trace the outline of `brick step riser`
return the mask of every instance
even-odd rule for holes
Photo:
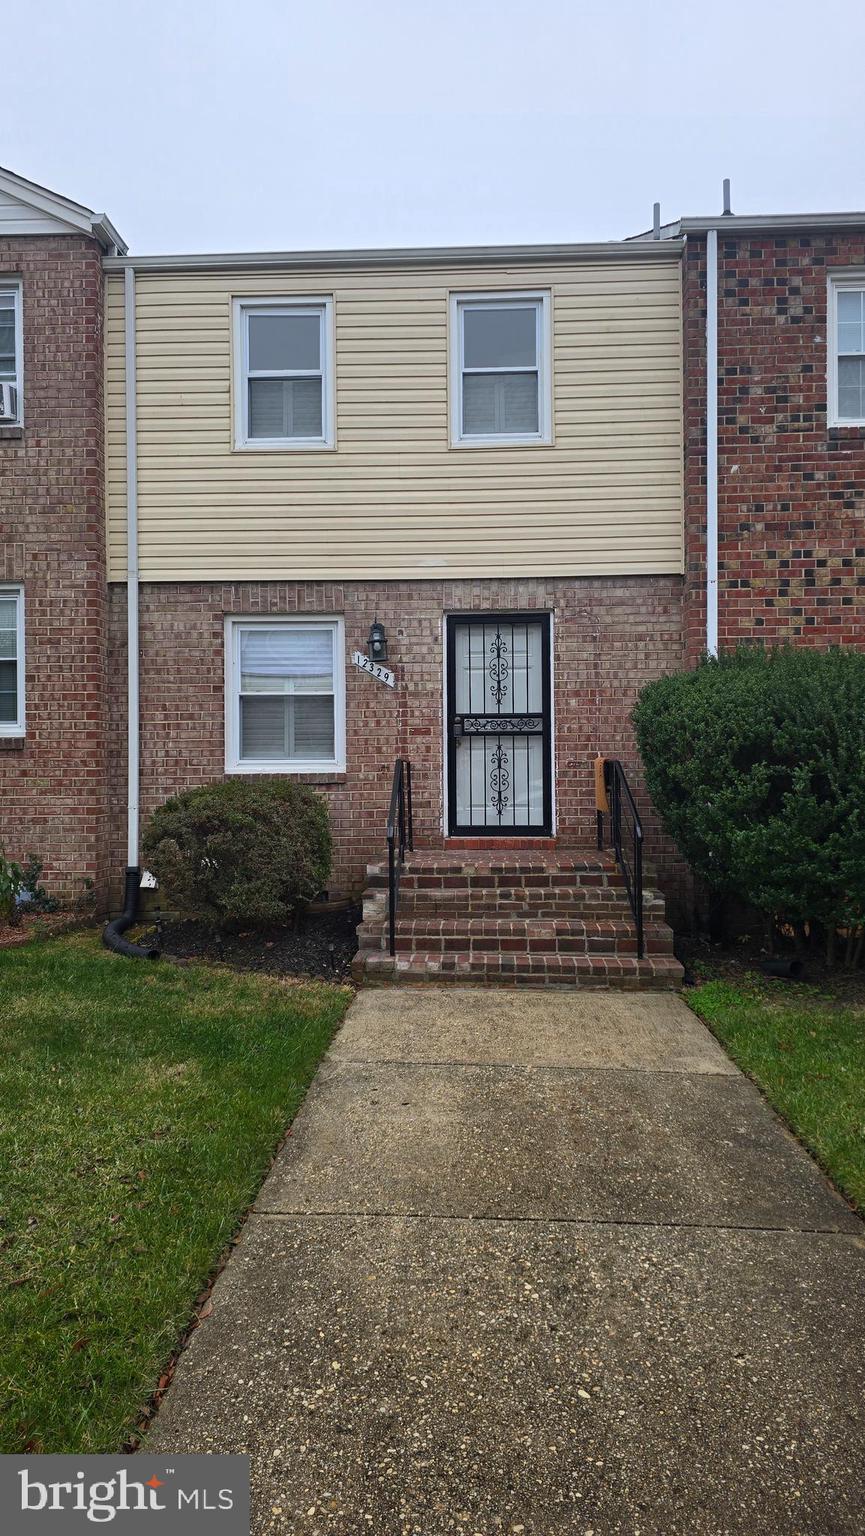
[[[441,953],[502,954],[637,955],[637,939],[634,927],[628,922],[599,922],[595,924],[558,918],[547,921],[492,920],[487,917],[478,919],[414,920],[398,919],[395,941],[396,950],[401,953],[419,951]],[[652,922],[644,930],[645,954],[650,955],[673,955],[673,934],[665,924]],[[372,950],[388,948],[388,927],[381,922],[371,921],[359,930],[360,948]]]
[[[607,861],[591,863],[585,861],[536,864],[492,861],[481,864],[420,864],[410,859],[405,865],[402,876],[403,881],[426,880],[451,885],[479,881],[489,885],[503,882],[507,884],[580,883],[622,885],[625,879],[614,863]],[[376,863],[367,866],[367,882],[376,886],[387,884],[388,872],[386,864]],[[644,870],[644,878],[648,880],[648,871]]]
[[[529,891],[556,891],[560,889],[577,890],[592,893],[600,891],[625,894],[625,885],[621,876],[575,876],[573,872],[523,876],[517,883],[513,874],[466,876],[416,876],[404,871],[400,881],[400,892],[407,894],[483,894],[493,897],[500,891],[524,890]]]
[[[525,957],[513,962],[507,957],[438,956],[415,952],[394,958],[381,954],[361,954],[355,957],[353,972],[356,979],[372,984],[435,983],[445,982],[460,985],[499,986],[506,985],[574,988],[579,987],[634,990],[669,990],[681,985],[682,967],[670,958],[642,961],[624,957],[606,962],[603,958]]]
[[[621,919],[628,922],[631,918],[630,906],[622,893],[613,893],[605,900],[572,891],[565,893],[538,892],[530,893],[486,893],[487,899],[482,899],[479,892],[469,899],[459,895],[428,893],[400,893],[398,912],[401,919],[478,917],[525,918]],[[644,902],[644,920],[663,920],[665,914],[664,901],[657,899]]]
[[[637,954],[636,933],[606,934],[558,934],[551,936],[437,934],[416,929],[396,934],[395,942],[397,951],[406,952],[417,950],[451,953],[457,952],[513,954],[557,953],[562,954]],[[646,955],[673,955],[672,933],[644,935]]]

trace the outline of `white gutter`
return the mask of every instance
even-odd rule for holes
[[[127,560],[128,772],[128,819],[127,868],[137,868],[139,860],[139,781],[140,777],[139,600],[137,446],[136,318],[135,313],[135,272],[131,266],[125,269],[125,396],[126,420]]]
[[[104,270],[115,273],[132,267],[139,272],[295,269],[300,270],[325,269],[340,270],[403,267],[414,268],[450,266],[569,264],[615,258],[638,262],[669,262],[682,250],[682,242],[642,242],[631,240],[588,243],[493,246],[365,249],[326,251],[260,252],[133,256],[122,254],[103,258]]]
[[[706,650],[711,657],[718,655],[718,300],[717,229],[713,228],[707,231],[706,330]]]
[[[858,230],[865,227],[865,211],[843,211],[835,212],[776,215],[754,215],[724,214],[722,227],[740,235],[747,232],[785,234],[834,231],[845,229]],[[705,234],[717,227],[717,217],[705,216],[695,217],[683,216],[676,225],[681,234]]]

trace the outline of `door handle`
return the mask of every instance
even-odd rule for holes
[[[452,735],[455,740],[459,742],[465,734],[463,726],[463,721],[461,716],[454,716],[452,722]]]

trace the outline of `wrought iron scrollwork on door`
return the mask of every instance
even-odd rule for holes
[[[456,719],[461,719],[462,732],[466,734],[496,734],[504,732],[515,734],[542,733],[544,725],[543,715],[465,715]]]
[[[489,675],[492,686],[491,690],[493,699],[497,706],[501,706],[502,702],[509,690],[510,661],[508,657],[506,643],[498,627],[490,647],[491,657],[488,668]]]
[[[507,792],[510,787],[509,757],[500,740],[491,756],[491,766],[489,778],[491,797],[491,806],[500,820],[509,802],[509,796]]]

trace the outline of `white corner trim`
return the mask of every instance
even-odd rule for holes
[[[706,335],[706,651],[711,656],[718,655],[718,292],[717,229],[712,229],[707,232]]]
[[[127,268],[124,277],[124,325],[125,335],[124,358],[125,389],[127,541],[127,752],[127,868],[138,867],[140,834],[140,687],[137,432],[137,352],[136,283],[134,269]]]

